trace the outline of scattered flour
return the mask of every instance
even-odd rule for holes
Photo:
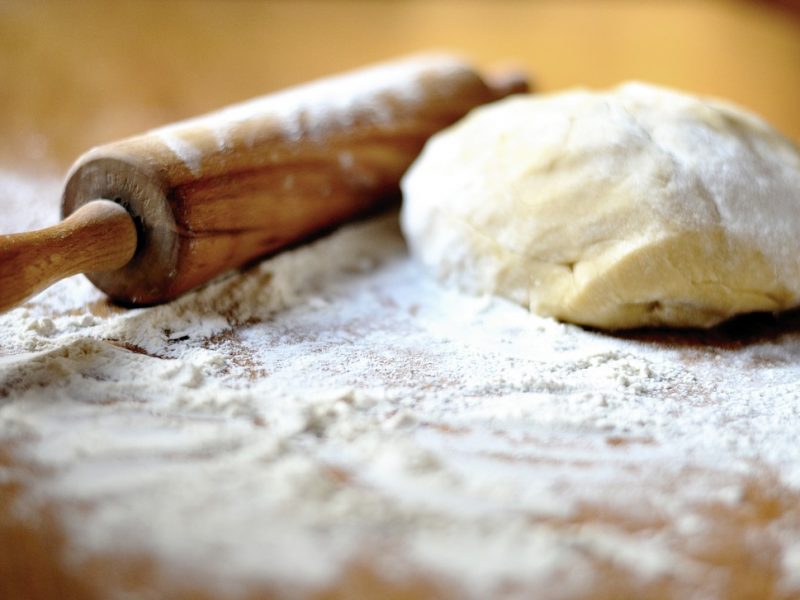
[[[754,322],[768,333],[672,333],[616,337],[556,323],[499,299],[466,297],[439,288],[408,258],[393,215],[349,226],[312,244],[272,258],[242,274],[229,275],[169,305],[128,311],[111,307],[82,277],[63,281],[27,305],[0,316],[0,445],[14,443],[20,456],[46,468],[49,474],[30,481],[25,503],[56,503],[66,531],[70,561],[129,554],[153,556],[178,585],[184,572],[224,596],[262,588],[297,594],[335,584],[352,564],[368,564],[389,581],[420,577],[454,586],[459,597],[530,597],[530,589],[561,598],[592,597],[615,577],[618,594],[632,596],[664,581],[681,598],[723,597],[742,564],[724,558],[731,547],[740,551],[745,566],[767,562],[785,595],[799,593],[797,541],[800,537],[800,391],[800,332],[795,319]],[[56,197],[57,181],[31,185],[2,175],[0,195]],[[45,223],[58,209],[44,201],[45,210],[19,228]]]

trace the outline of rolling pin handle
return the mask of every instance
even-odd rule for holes
[[[484,78],[487,85],[496,99],[502,99],[510,95],[530,93],[533,87],[530,77],[525,70],[518,66],[513,64],[505,64],[494,67],[488,71]]]
[[[133,219],[124,207],[112,201],[100,199],[87,203],[59,224],[36,231],[0,236],[0,313],[8,310],[61,279],[80,273],[113,270],[126,265],[135,254],[137,246],[137,230]]]

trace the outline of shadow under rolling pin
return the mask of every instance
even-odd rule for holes
[[[529,88],[524,75],[511,69],[484,78],[470,65],[455,57],[437,55],[415,57],[371,67],[284,91],[90,150],[70,169],[62,200],[62,223],[36,232],[0,236],[0,312],[9,309],[63,277],[83,273],[113,300],[130,306],[166,302],[222,273],[372,210],[398,189],[399,180],[430,136],[459,119],[474,107]]]

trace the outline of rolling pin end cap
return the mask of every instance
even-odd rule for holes
[[[109,198],[127,212],[135,232],[136,246],[132,258],[121,267],[111,270],[94,270],[85,274],[95,285],[116,301],[125,304],[152,303],[167,300],[171,295],[172,275],[175,271],[178,258],[178,232],[170,206],[165,194],[165,187],[158,175],[134,160],[100,153],[95,151],[85,156],[73,169],[66,184],[62,201],[62,212],[66,217],[99,198]]]
[[[486,77],[487,84],[497,99],[499,99],[516,94],[523,94],[532,92],[534,88],[531,77],[520,65],[511,63],[495,65],[489,71]]]

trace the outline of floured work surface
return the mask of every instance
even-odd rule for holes
[[[167,306],[126,311],[112,306],[83,277],[65,280],[26,306],[0,317],[0,597],[111,598],[155,589],[157,597],[191,598],[280,597],[472,597],[615,598],[630,596],[689,598],[800,598],[800,316],[753,316],[710,332],[647,332],[615,336],[558,324],[502,300],[462,296],[439,288],[408,257],[393,214],[353,225],[220,281]],[[6,173],[0,179],[6,231],[47,224],[56,218],[59,181],[29,180]]]

